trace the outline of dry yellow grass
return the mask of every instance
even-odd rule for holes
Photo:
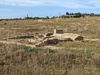
[[[99,41],[89,42],[83,42],[85,41],[80,42],[76,41],[77,42],[61,42],[54,46],[59,47],[65,47],[59,50],[54,50],[47,48],[36,48],[26,47],[21,45],[11,44],[4,44],[0,43],[0,75],[99,75],[100,73],[100,43]],[[40,33],[53,32],[53,29],[60,28],[64,29],[65,32],[74,33],[82,35],[86,38],[88,39],[93,38],[100,39],[100,24],[99,17],[92,17],[88,18],[72,18],[55,20],[55,19],[44,20],[40,21],[36,20],[16,20],[4,21],[0,21],[0,40],[2,40],[12,37],[20,35],[32,35],[35,33]]]
[[[89,18],[78,18],[58,19],[59,20],[52,19],[39,21],[37,20],[18,20],[4,21],[0,21],[0,36],[1,36],[5,35],[3,34],[11,36],[20,35],[27,34],[27,35],[36,33],[36,32],[40,33],[44,33],[50,31],[48,32],[53,32],[53,29],[57,28],[61,28],[65,30],[65,32],[69,32],[81,34],[87,37],[88,39],[88,37],[91,38],[100,38],[99,31],[100,33],[100,24],[99,26],[100,21],[99,20],[98,21],[99,17],[91,17]],[[91,35],[92,34],[94,35]]]

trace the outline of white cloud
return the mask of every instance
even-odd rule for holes
[[[41,5],[43,3],[37,0],[2,0],[1,2],[0,0],[0,4],[5,5],[10,5],[23,6],[30,6]]]
[[[56,6],[60,6],[70,8],[100,8],[100,1],[98,0],[87,0],[89,1],[85,0],[80,0],[82,1],[78,0],[1,0],[0,3],[0,4],[5,5],[12,5],[16,6],[14,5],[19,6],[38,6],[47,5]]]

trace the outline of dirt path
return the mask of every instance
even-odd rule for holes
[[[1,41],[0,39],[0,43],[7,44],[11,44],[22,45],[30,47],[37,47],[35,45],[25,44],[16,42],[8,41]]]
[[[100,41],[100,39],[83,39],[86,41],[90,41],[93,42],[91,41],[97,42],[95,41]]]
[[[34,45],[21,43],[10,41],[4,41],[0,40],[0,43],[7,44],[12,44],[21,45],[34,48],[35,47],[37,46]],[[50,46],[44,46],[44,49],[52,49],[57,50],[62,49],[63,51],[64,47],[60,47]]]
[[[4,30],[7,29],[14,30],[18,30],[25,29],[23,30],[31,29],[35,29],[33,28],[0,28],[0,29]]]

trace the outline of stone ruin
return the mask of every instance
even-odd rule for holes
[[[60,29],[56,30],[58,29],[54,29],[54,34],[52,35],[58,39],[63,40],[69,39],[73,41],[77,41],[75,40],[81,41],[79,40],[84,40],[84,37],[80,35],[72,33],[64,33],[64,31]]]
[[[26,35],[28,36],[20,36],[9,38],[12,39],[24,39],[24,37],[26,41],[27,40],[29,44],[32,44],[36,46],[44,46],[49,45],[56,44],[63,41],[80,41],[84,40],[84,37],[80,35],[71,33],[63,33],[65,32],[61,29],[54,29],[54,33],[49,33],[41,34],[37,33],[33,35],[30,36]],[[27,39],[26,40],[26,38],[27,38]]]
[[[54,33],[46,33],[42,36],[44,37],[39,38],[39,36],[37,40],[39,42],[35,45],[38,46],[44,46],[54,44],[56,44],[63,41],[80,41],[84,40],[84,37],[80,35],[71,33],[63,33],[65,32],[61,29],[54,29]],[[40,39],[41,39],[41,40],[40,41]]]

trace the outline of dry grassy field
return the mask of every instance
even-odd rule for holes
[[[0,75],[99,75],[100,73],[100,41],[98,40],[94,40],[96,41],[84,41],[66,42],[61,42],[57,44],[53,45],[50,46],[52,47],[56,47],[55,49],[51,49],[46,47],[38,47],[34,48],[26,46],[21,44],[20,45],[9,43],[11,44],[5,43],[0,42]],[[9,38],[17,36],[26,35],[33,35],[36,33],[42,33],[53,32],[53,29],[59,29],[59,28],[64,30],[64,32],[73,33],[75,33],[84,36],[84,39],[100,39],[100,17],[87,17],[85,18],[76,18],[56,19],[38,20],[31,20],[33,19],[25,20],[4,20],[0,21],[0,41],[9,41],[8,37]],[[57,47],[63,47],[58,49]],[[24,42],[22,43],[27,43],[25,42]]]

